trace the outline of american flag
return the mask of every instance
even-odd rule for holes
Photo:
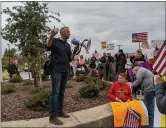
[[[142,48],[146,49],[150,49],[150,47],[147,41],[145,43],[144,41],[141,45]]]
[[[148,32],[143,32],[141,33],[133,33],[132,36],[132,40],[133,44],[135,42],[147,42],[148,38]]]
[[[125,119],[123,127],[126,128],[140,128],[141,126],[141,118],[140,113],[139,115],[136,111],[129,109],[127,109],[127,113]]]
[[[159,50],[155,59],[152,66],[154,70],[160,74],[161,75],[166,76],[166,39],[162,46]]]

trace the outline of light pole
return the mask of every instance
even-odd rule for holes
[[[118,50],[120,50],[120,47],[123,45],[115,45],[118,46]]]
[[[10,44],[6,44],[8,45],[9,55],[9,66],[10,64]]]

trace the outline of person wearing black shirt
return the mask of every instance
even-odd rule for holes
[[[126,69],[125,70],[126,59],[126,55],[124,54],[122,49],[121,48],[117,54],[115,54],[115,57],[116,67],[116,71],[119,75],[119,73],[125,73]]]
[[[96,57],[93,56],[91,59],[91,61],[89,65],[91,69],[95,69],[96,67],[96,61],[97,61]]]
[[[108,63],[114,63],[114,57],[111,56],[111,53],[107,53],[108,61]]]
[[[57,118],[58,117],[69,118],[70,116],[63,111],[63,106],[64,94],[68,78],[68,74],[70,66],[70,63],[74,57],[75,54],[77,49],[79,48],[77,47],[79,46],[75,47],[73,54],[72,54],[70,45],[68,44],[67,39],[69,39],[70,35],[70,31],[68,27],[64,27],[60,29],[60,38],[54,38],[54,37],[58,32],[58,30],[54,29],[51,33],[50,37],[47,43],[47,48],[48,46],[51,50],[51,70],[52,86],[52,90],[50,96],[50,104],[49,119],[50,123],[52,123],[56,125],[61,125],[64,123]]]
[[[145,58],[145,56],[143,55],[141,50],[139,48],[136,53],[136,55],[131,57],[130,60],[132,63],[133,64],[138,64],[142,63],[146,61]]]
[[[101,63],[106,63],[107,56],[105,52],[104,51],[103,55],[100,60]]]
[[[18,72],[18,68],[15,63],[14,61],[13,63],[8,66],[8,72],[11,79],[13,75],[13,74],[17,74]]]

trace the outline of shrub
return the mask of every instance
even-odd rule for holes
[[[48,111],[49,109],[49,94],[48,90],[44,89],[41,89],[41,90],[33,95],[26,101],[25,102],[25,107],[29,108],[30,109],[36,111]]]
[[[81,96],[86,98],[90,98],[98,96],[99,90],[93,86],[88,85],[81,87],[81,89],[79,91],[79,92]]]
[[[25,80],[24,82],[23,80],[22,86],[33,85],[33,81],[29,80]]]
[[[66,87],[68,88],[72,88],[73,86],[71,81],[67,81],[67,83]]]
[[[1,86],[1,94],[6,94],[11,93],[15,91],[15,86],[11,84],[9,84]]]
[[[8,67],[6,66],[8,65],[2,65],[2,71],[6,71]]]
[[[5,72],[4,70],[2,74],[3,80],[9,80],[10,79],[9,76],[8,72],[5,70]]]
[[[94,84],[92,85],[101,90],[103,89],[107,89],[108,85],[108,83],[101,80],[97,78],[93,77],[87,77],[84,81],[85,83],[89,85],[92,84]]]
[[[22,80],[21,76],[20,76],[16,74],[14,74],[10,80],[9,81],[9,82],[14,83],[18,83],[22,82]]]
[[[100,85],[99,83],[98,87],[100,90],[107,89],[108,89],[109,85],[107,82],[101,81],[100,80]]]
[[[84,81],[87,85],[90,81],[93,81],[89,78],[85,78],[87,79],[84,79]]]
[[[88,84],[90,82],[95,82],[95,84],[97,80],[98,82],[98,78],[92,77],[86,77],[84,80],[84,82]]]
[[[84,81],[87,77],[85,76],[79,76],[76,80],[76,82],[80,82]]]
[[[33,87],[29,90],[29,94],[34,94],[40,91],[41,89],[42,88]]]

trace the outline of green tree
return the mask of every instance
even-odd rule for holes
[[[45,44],[49,33],[51,29],[46,24],[52,21],[49,19],[59,19],[52,15],[53,14],[57,14],[54,12],[50,13],[48,7],[48,3],[40,3],[36,1],[28,1],[26,2],[21,2],[24,4],[21,6],[17,6],[17,5],[12,7],[13,10],[8,9],[10,8],[3,9],[3,13],[7,14],[9,17],[5,20],[7,21],[7,25],[3,28],[2,29],[2,35],[3,39],[7,40],[13,44],[15,44],[22,53],[22,56],[27,58],[31,65],[31,69],[34,75],[34,85],[39,86],[37,85],[41,85],[41,68],[42,62],[41,64],[44,55],[45,49]]]
[[[9,52],[9,49],[5,49],[4,56],[9,56],[10,54],[10,57],[13,57],[17,55],[16,52],[18,51],[14,48],[11,48]]]

